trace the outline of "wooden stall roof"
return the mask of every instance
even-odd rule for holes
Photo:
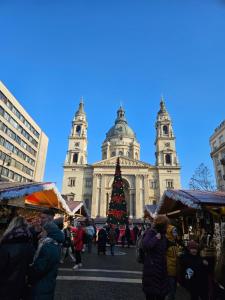
[[[86,217],[89,217],[89,212],[84,202],[82,201],[65,200],[67,205],[69,208],[71,212],[71,213],[69,214],[74,215],[80,210],[81,210],[81,214]]]
[[[157,205],[155,204],[151,204],[153,205],[145,205],[145,215],[148,215],[152,218],[154,218],[157,207]]]
[[[187,208],[196,209],[200,209],[206,206],[225,206],[225,192],[218,191],[214,192],[209,191],[189,190],[166,190],[163,195],[159,202],[156,212],[158,214],[164,214],[169,213],[173,211],[180,210]]]
[[[32,182],[28,183],[8,182],[0,182],[0,204],[6,204],[14,206],[24,207],[28,207],[30,206],[39,208],[54,208],[63,210],[70,214],[69,208],[65,201],[59,192],[55,184],[51,182]]]

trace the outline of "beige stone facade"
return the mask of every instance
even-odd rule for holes
[[[211,157],[213,161],[214,167],[215,176],[218,190],[220,190],[225,191],[225,119],[215,130],[213,134],[210,138],[211,153]]]
[[[48,143],[48,138],[45,134],[5,86],[0,80],[0,179],[4,180],[24,182],[35,181],[42,181],[44,175]]]
[[[157,116],[155,145],[156,149],[156,162],[154,165],[140,161],[140,145],[133,130],[129,127],[126,119],[124,110],[121,106],[117,112],[117,117],[114,124],[107,134],[102,146],[102,160],[91,165],[87,164],[87,122],[83,102],[80,103],[79,108],[73,120],[71,134],[69,138],[69,144],[64,167],[64,172],[62,194],[67,195],[68,198],[79,201],[83,200],[90,211],[93,218],[100,217],[106,217],[111,194],[117,157],[120,157],[121,171],[124,183],[125,195],[128,211],[130,218],[142,218],[145,204],[149,204],[156,203],[165,190],[169,188],[180,189],[180,167],[176,151],[175,142],[175,138],[170,117],[165,107],[163,98],[160,103],[160,109]]]

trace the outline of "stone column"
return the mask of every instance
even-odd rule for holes
[[[144,201],[143,205],[145,206],[146,204],[150,204],[148,203],[149,201],[149,186],[148,179],[148,175],[146,175],[148,174],[144,175]]]
[[[134,217],[133,214],[133,197],[131,196],[133,196],[130,189],[129,190],[129,194],[130,208],[130,213],[129,217],[132,219]]]
[[[139,209],[140,207],[139,214],[140,214],[139,218],[142,218],[143,217],[144,207],[144,200],[145,202],[144,198],[145,194],[144,196],[144,175],[140,175],[140,205]]]
[[[97,203],[98,199],[97,186],[97,174],[94,174],[93,177],[93,181],[92,198],[92,203],[91,214],[92,218],[95,218],[97,215],[98,208]]]
[[[136,175],[135,178],[135,184],[136,192],[135,190],[136,198],[135,196],[136,200],[136,218],[141,218],[141,216],[140,209],[141,211],[140,205],[141,207],[140,202],[140,175]]]
[[[102,177],[101,174],[98,174],[97,179],[97,216],[100,216],[100,212],[101,200],[101,183],[102,179],[101,181]]]
[[[107,215],[105,214],[106,208],[105,210],[106,204],[106,192],[105,187],[106,181],[106,177],[105,175],[101,175],[102,180],[101,181],[101,186],[100,201],[100,215],[101,217],[105,217]]]

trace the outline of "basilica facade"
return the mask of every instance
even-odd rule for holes
[[[124,108],[120,107],[117,112],[115,123],[107,133],[101,147],[102,155],[102,160],[88,165],[87,154],[87,143],[88,145],[87,133],[88,123],[82,99],[72,122],[71,132],[69,138],[68,149],[64,165],[64,171],[62,193],[67,199],[77,201],[83,201],[90,212],[92,218],[101,217],[106,217],[111,195],[113,181],[117,157],[120,158],[121,171],[124,183],[125,198],[127,203],[129,218],[143,218],[144,206],[147,204],[156,204],[166,189],[180,189],[180,167],[176,150],[175,137],[170,116],[165,105],[164,99],[161,99],[160,106],[155,124],[156,131],[155,146],[155,152],[156,160],[154,165],[140,160],[140,145],[133,130],[129,127],[125,116],[125,112]]]

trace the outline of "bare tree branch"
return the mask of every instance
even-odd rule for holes
[[[211,191],[215,191],[216,190],[214,185],[213,182],[212,176],[208,167],[201,163],[194,173],[190,180],[189,184],[189,188],[195,190]]]

